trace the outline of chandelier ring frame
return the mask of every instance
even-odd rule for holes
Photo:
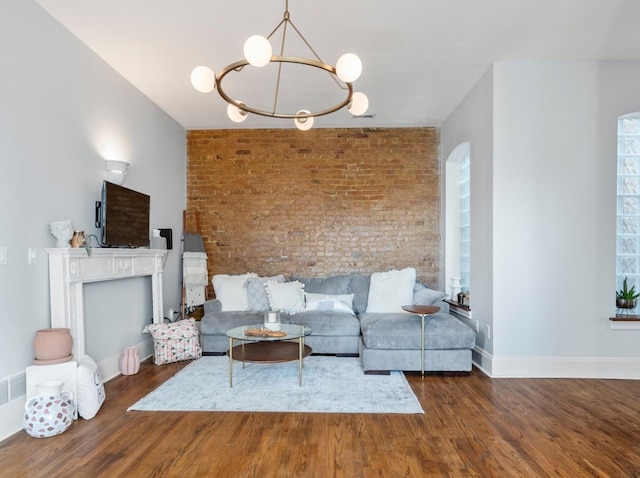
[[[322,116],[338,111],[352,102],[353,92],[353,85],[349,82],[344,82],[345,87],[340,87],[348,92],[345,100],[335,105],[323,110],[315,111],[303,114],[293,113],[280,113],[276,111],[268,111],[255,108],[235,100],[226,94],[222,86],[222,82],[226,75],[233,71],[240,71],[250,63],[246,60],[240,60],[226,66],[215,78],[216,87],[220,96],[228,103],[237,106],[240,110],[263,116],[276,118],[291,119],[299,119]],[[317,68],[327,71],[335,80],[337,76],[335,67],[329,65],[325,63],[306,58],[274,55],[269,62],[274,63],[286,63],[299,64]]]

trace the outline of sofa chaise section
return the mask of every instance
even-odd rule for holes
[[[366,313],[360,315],[361,333],[360,348],[359,352],[364,371],[370,373],[386,372],[392,370],[421,371],[421,318],[417,315],[400,313],[392,314]],[[470,372],[472,365],[471,352],[475,345],[475,333],[470,327],[446,313],[435,313],[425,317],[424,370],[436,372]]]

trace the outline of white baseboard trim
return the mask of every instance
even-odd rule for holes
[[[496,357],[476,346],[472,352],[472,359],[474,366],[491,378],[574,378],[597,379],[617,379],[640,380],[640,358],[616,358],[564,357]]]
[[[640,358],[603,358],[581,357],[497,357],[493,356],[491,362],[491,378],[574,378],[597,379],[627,379],[640,380]]]
[[[0,407],[0,441],[5,439],[22,430],[23,426],[22,420],[25,410],[26,394]],[[120,375],[120,359],[121,355],[117,354],[102,361],[98,364],[104,381],[108,381]],[[153,341],[150,339],[136,345],[140,359],[143,360],[153,355]]]
[[[492,376],[492,355],[483,349],[477,346],[476,345],[472,351],[472,364],[486,375],[490,377]]]
[[[9,437],[19,431],[23,429],[23,418],[25,411],[26,396],[22,396],[0,407],[0,441]]]

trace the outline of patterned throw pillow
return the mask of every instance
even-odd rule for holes
[[[269,281],[273,281],[281,283],[285,282],[285,279],[283,275],[276,275],[278,276],[252,278],[248,279],[247,282],[248,309],[252,311],[262,312],[268,310],[270,306],[266,288],[266,283]]]
[[[147,327],[153,338],[154,346],[154,364],[159,365],[198,358],[202,356],[202,349],[199,344],[199,333],[194,318],[183,320],[174,323],[152,324]]]

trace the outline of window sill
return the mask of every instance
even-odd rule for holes
[[[621,316],[611,317],[609,320],[610,325],[610,329],[621,330],[640,330],[640,315],[628,315],[626,316]]]
[[[471,319],[472,317],[470,306],[462,305],[455,301],[449,300],[448,299],[443,301],[450,305],[449,306],[451,311],[466,318]]]

